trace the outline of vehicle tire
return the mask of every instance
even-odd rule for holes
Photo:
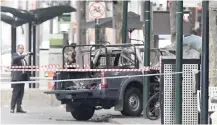
[[[90,119],[94,114],[95,110],[95,107],[93,107],[85,105],[80,106],[82,105],[78,106],[77,107],[72,109],[71,113],[74,118],[79,121],[86,121]]]
[[[142,99],[142,93],[138,90],[140,89],[135,88],[131,88],[127,90],[126,91],[124,95],[124,99],[123,110],[121,111],[122,115],[129,116],[140,116],[143,109],[142,108],[143,104]]]
[[[160,111],[161,113],[160,108],[159,95],[160,93],[159,92],[157,93],[150,98],[147,103],[146,110],[146,115],[148,119],[152,120],[156,120],[160,118]]]

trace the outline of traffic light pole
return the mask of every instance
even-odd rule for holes
[[[151,7],[150,9],[151,4],[150,0],[147,0],[143,3],[146,4],[141,6],[145,6],[145,14],[144,19],[145,23],[145,27],[144,31],[145,29],[144,36],[145,40],[144,45],[144,66],[150,66],[150,49],[151,33],[151,13],[150,11]],[[143,117],[145,118],[148,117],[144,114],[146,114],[146,108],[145,108],[147,104],[149,96],[149,77],[147,76],[144,77],[143,94]],[[148,74],[147,70],[146,72],[145,70],[144,74]]]
[[[177,50],[176,57],[176,72],[182,72],[183,56],[183,1],[179,0],[181,1],[177,1],[178,8],[177,9],[176,16],[177,14],[176,22],[177,20],[176,26],[177,24],[177,35],[176,52]],[[176,110],[175,108],[176,116],[176,124],[182,124],[182,74],[180,73],[175,75],[177,76],[176,77],[175,98],[176,96],[175,100]]]
[[[201,75],[201,107],[200,124],[208,124],[208,101],[209,81],[209,1],[203,1],[202,4],[203,10],[202,10],[203,15],[202,16],[203,20],[202,31],[202,59],[201,64],[202,62],[201,68],[202,66]]]

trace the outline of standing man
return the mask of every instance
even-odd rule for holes
[[[19,113],[25,113],[27,112],[23,110],[21,106],[22,105],[22,101],[24,93],[24,87],[25,83],[21,83],[17,84],[12,84],[13,89],[11,103],[11,113],[14,113],[15,106],[17,105],[17,110],[15,110]],[[17,46],[17,52],[12,54],[12,66],[27,66],[27,63],[25,59],[24,59],[25,57],[30,55],[30,52],[26,53],[28,54],[23,54],[24,48],[24,46],[20,44],[20,45]],[[25,81],[29,81],[29,76],[27,72],[23,70],[24,71],[20,70],[22,71],[12,71],[12,82]]]

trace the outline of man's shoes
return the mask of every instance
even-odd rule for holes
[[[14,113],[14,109],[12,109],[11,108],[10,113]]]
[[[27,112],[21,109],[16,111],[18,112],[16,113],[27,113]]]

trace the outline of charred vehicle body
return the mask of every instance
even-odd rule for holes
[[[128,116],[140,116],[143,109],[143,77],[144,71],[124,71],[112,70],[113,69],[139,69],[143,67],[143,60],[141,52],[142,49],[138,47],[142,45],[124,44],[126,45],[77,45],[73,48],[88,46],[90,52],[82,54],[82,62],[84,65],[84,58],[85,54],[89,55],[88,61],[90,65],[90,69],[112,69],[109,71],[83,71],[79,72],[75,71],[61,72],[59,71],[55,73],[54,80],[65,80],[67,81],[56,82],[52,90],[44,92],[50,94],[55,94],[56,98],[63,104],[66,104],[66,111],[71,113],[73,117],[77,120],[87,120],[91,118],[97,109],[109,109],[113,107],[118,111],[120,111],[123,115]],[[159,88],[159,76],[155,75],[150,76],[150,97],[151,97],[155,88]],[[149,74],[155,74],[159,73],[159,69],[151,70],[150,69]],[[67,46],[63,48],[63,53],[66,48],[71,46]],[[63,67],[65,67],[65,62],[63,58]]]

